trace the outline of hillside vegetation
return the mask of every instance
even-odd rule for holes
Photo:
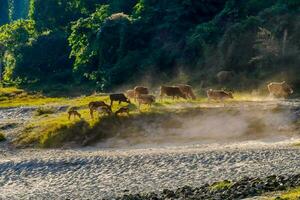
[[[279,81],[286,80],[295,87],[299,86],[300,42],[300,1],[296,0],[222,0],[176,0],[172,1],[162,0],[27,0],[20,1],[12,0],[3,0],[0,6],[0,38],[1,82],[5,85],[14,85],[46,92],[53,91],[66,91],[77,88],[81,92],[110,90],[125,84],[130,85],[141,83],[150,85],[176,82],[196,84],[206,87],[213,85],[234,89],[246,90],[260,87],[270,81]],[[222,70],[234,71],[234,79],[218,85],[215,75]]]

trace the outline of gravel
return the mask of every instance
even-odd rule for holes
[[[227,179],[236,180],[246,177],[266,177],[274,174],[281,175],[299,174],[300,149],[291,147],[284,143],[270,144],[255,142],[246,142],[248,143],[224,145],[212,144],[208,146],[195,145],[189,146],[168,147],[151,149],[98,150],[94,148],[73,150],[30,150],[6,151],[0,157],[0,199],[20,199],[24,198],[45,199],[110,199],[130,192],[134,193],[141,192],[157,192],[167,189],[173,190],[187,185],[197,187],[204,184]]]

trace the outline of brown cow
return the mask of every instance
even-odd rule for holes
[[[146,87],[141,86],[137,86],[134,88],[134,92],[135,100],[141,95],[149,94],[149,89]]]
[[[196,99],[196,97],[193,91],[193,90],[192,86],[188,85],[185,85],[182,84],[178,85],[179,88],[182,92],[183,93],[185,94],[186,98],[190,98],[194,100]]]
[[[274,95],[276,97],[282,97],[287,98],[288,96],[289,95],[293,93],[293,89],[284,81],[282,82],[273,82],[267,85],[270,95]]]
[[[81,114],[76,110],[69,110],[68,113],[68,119],[70,120],[72,115],[73,115],[75,120],[76,116],[80,119],[81,119]]]
[[[111,115],[112,113],[111,109],[106,106],[101,106],[97,108],[97,109],[99,113],[100,114],[104,114]]]
[[[97,111],[99,107],[107,107],[107,110],[108,108],[111,112],[111,106],[106,104],[105,102],[101,101],[93,101],[95,102],[90,102],[88,106],[89,106],[90,111],[90,115],[92,119],[94,118],[93,113],[96,109]]]
[[[160,95],[161,101],[164,95],[173,97],[173,101],[175,97],[179,98],[180,97],[185,99],[187,98],[185,94],[181,91],[179,87],[175,86],[161,86],[160,89]]]
[[[118,116],[119,114],[126,113],[128,116],[129,114],[129,107],[127,106],[123,107],[122,107],[114,113],[116,114],[114,115]]]
[[[155,96],[147,94],[141,94],[143,95],[139,95],[137,98],[138,103],[139,105],[139,109],[141,105],[144,104],[149,105],[151,108],[151,106],[155,101]]]
[[[134,90],[127,90],[125,93],[126,97],[130,99],[134,99],[135,98],[135,94]]]
[[[207,95],[209,102],[211,99],[215,100],[219,100],[223,102],[225,99],[229,99],[229,98],[233,99],[233,96],[231,92],[227,92],[223,90],[215,90],[209,89],[211,90],[207,90]]]

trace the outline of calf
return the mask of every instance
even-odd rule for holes
[[[179,98],[180,97],[186,99],[186,95],[181,91],[179,87],[175,86],[161,86],[160,91],[160,95],[161,101],[164,95],[173,97],[173,101],[175,97]]]
[[[110,94],[110,102],[111,100],[110,106],[112,107],[114,101],[118,101],[120,105],[121,102],[131,103],[129,99],[122,93],[118,93],[116,94]]]
[[[76,110],[69,110],[68,113],[68,119],[70,120],[72,115],[73,115],[75,120],[76,116],[80,119],[81,118],[81,114]]]
[[[105,106],[101,106],[97,108],[97,109],[99,113],[100,114],[104,114],[111,115],[112,113],[111,109],[109,107]]]
[[[90,115],[92,119],[94,118],[93,113],[96,109],[97,111],[99,107],[105,107],[109,110],[111,111],[111,106],[106,104],[105,102],[101,101],[92,101],[94,102],[90,102],[88,106],[89,106],[90,111]]]
[[[139,109],[141,105],[144,104],[149,105],[151,108],[151,106],[155,101],[155,96],[147,94],[143,94],[143,95],[138,96],[137,100],[139,105]]]
[[[287,98],[291,93],[292,95],[293,91],[291,87],[284,81],[279,83],[277,82],[273,82],[267,85],[270,95],[274,95],[276,97],[282,97]]]
[[[129,114],[129,107],[125,106],[127,107],[122,107],[114,113],[116,114],[114,115],[118,116],[119,114],[126,113],[128,116]]]
[[[183,85],[181,84],[177,86],[179,87],[179,88],[184,95],[185,93],[186,98],[190,98],[194,100],[196,99],[196,97],[193,91],[193,90],[192,86],[188,85]]]
[[[215,100],[219,100],[223,102],[225,99],[229,99],[229,98],[233,99],[233,96],[231,92],[227,92],[223,90],[215,90],[209,89],[211,90],[207,90],[207,95],[209,102],[211,99]]]

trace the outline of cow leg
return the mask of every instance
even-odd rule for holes
[[[91,107],[90,111],[90,115],[92,119],[94,118],[93,115],[93,109]]]

